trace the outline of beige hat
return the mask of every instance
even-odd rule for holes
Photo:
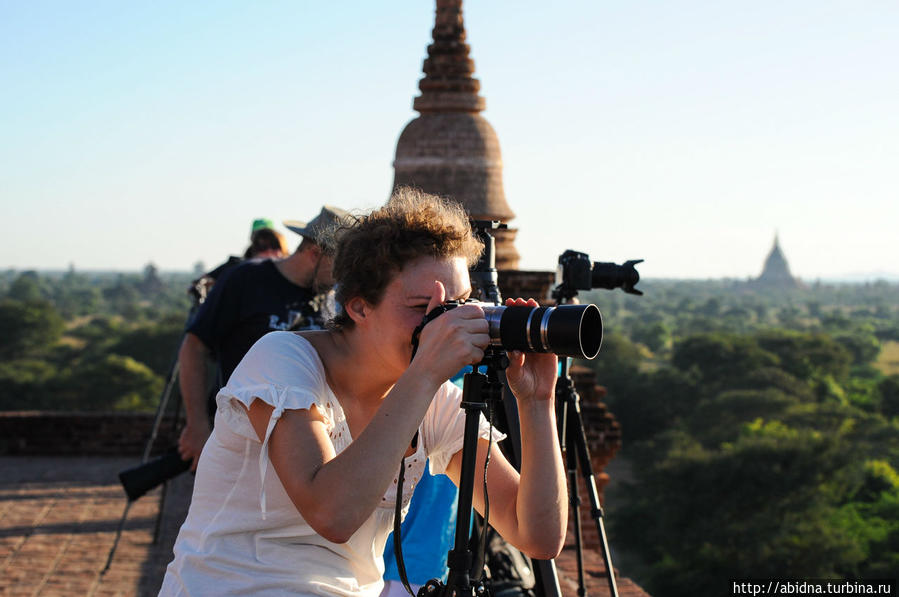
[[[295,220],[285,220],[283,223],[286,228],[304,237],[317,243],[321,240],[320,236],[324,233],[330,232],[342,225],[348,224],[352,221],[352,217],[350,213],[342,209],[332,206],[325,205],[317,216],[307,223]]]

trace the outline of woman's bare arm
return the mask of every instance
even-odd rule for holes
[[[338,456],[329,437],[324,419],[318,410],[286,410],[275,426],[269,441],[269,458],[287,493],[305,520],[318,533],[330,541],[340,543],[347,541],[371,514],[397,473],[402,457],[421,421],[436,390],[428,381],[407,375],[397,383],[362,433]],[[250,405],[249,418],[260,439],[264,436],[273,408],[258,398]]]
[[[551,401],[523,404],[519,409],[522,437],[522,471],[520,475],[505,458],[497,446],[493,446],[487,474],[490,504],[489,522],[507,540],[529,556],[540,559],[550,559],[556,557],[563,547],[567,526],[568,503],[566,483],[561,455],[556,435],[555,419]],[[479,438],[473,498],[473,506],[483,514],[484,510],[483,489],[483,468],[488,442]],[[458,486],[461,472],[461,450],[451,460],[446,473]]]

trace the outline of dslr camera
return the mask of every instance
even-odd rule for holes
[[[643,261],[642,259],[626,261],[622,266],[611,262],[592,262],[587,254],[571,250],[567,250],[559,257],[556,275],[556,282],[557,286],[553,293],[554,298],[561,299],[569,299],[575,296],[579,290],[590,290],[596,288],[613,290],[618,287],[628,294],[642,295],[643,293],[635,288],[640,278],[635,266]]]

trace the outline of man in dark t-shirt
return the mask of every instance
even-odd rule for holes
[[[188,332],[197,336],[206,346],[211,348],[221,370],[221,382],[225,383],[238,363],[253,344],[269,331],[295,329],[301,326],[296,323],[299,318],[321,324],[313,302],[317,294],[312,287],[297,285],[281,274],[275,261],[269,259],[247,261],[226,272],[213,288],[196,317],[188,328]]]
[[[341,209],[326,206],[317,217],[307,224],[297,223],[288,227],[304,237],[295,253],[281,260],[248,261],[226,272],[215,284],[188,327],[179,354],[179,384],[185,407],[186,424],[179,438],[179,453],[184,460],[192,460],[191,469],[195,471],[198,457],[211,431],[207,387],[207,363],[210,357],[217,359],[221,370],[221,384],[225,384],[236,366],[253,344],[266,333],[276,330],[313,328],[323,323],[315,305],[317,297],[334,285],[331,271],[332,257],[321,237],[349,216]]]

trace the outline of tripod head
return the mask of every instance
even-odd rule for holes
[[[481,302],[488,302],[498,305],[502,303],[502,298],[498,286],[498,276],[495,263],[495,240],[489,230],[506,229],[507,225],[498,221],[486,220],[470,220],[471,227],[476,237],[483,242],[485,249],[475,266],[469,272],[473,288],[473,293]]]

